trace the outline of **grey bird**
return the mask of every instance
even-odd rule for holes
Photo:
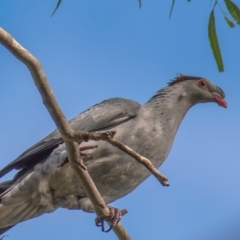
[[[116,138],[140,154],[150,159],[153,165],[158,168],[165,160],[171,148],[175,136],[181,122],[188,110],[197,103],[214,102],[223,107],[227,107],[223,90],[206,79],[201,77],[181,75],[181,73],[165,87],[152,96],[149,101],[142,105],[134,101],[121,98],[113,98],[97,104],[80,114],[69,122],[74,130],[93,131],[99,131],[112,130],[116,131]],[[0,230],[1,234],[18,223],[53,211],[60,207],[70,209],[78,209],[88,212],[94,212],[93,206],[84,191],[81,183],[66,160],[67,156],[64,144],[59,132],[56,130],[45,138],[27,150],[0,171],[0,177],[15,169],[19,170],[12,180],[0,183]],[[81,145],[83,160],[94,182],[107,204],[120,198],[131,192],[149,176],[150,172],[133,158],[120,150],[103,141],[97,142],[97,149],[83,148],[89,145],[95,146],[96,142],[90,141]]]

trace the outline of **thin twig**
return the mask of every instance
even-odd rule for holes
[[[97,132],[87,132],[75,131],[71,137],[69,136],[71,138],[75,141],[77,142],[82,141],[94,140],[95,141],[103,140],[120,149],[131,156],[146,167],[157,179],[163,186],[169,186],[168,179],[168,178],[158,171],[153,165],[150,160],[142,156],[129,147],[117,140],[112,137],[115,135],[115,131]]]
[[[168,179],[168,178],[158,171],[153,165],[150,160],[142,156],[129,147],[125,145],[119,141],[113,138],[109,137],[106,141],[120,149],[126,153],[130,155],[140,163],[144,165],[158,180],[163,186],[169,186]]]
[[[224,16],[226,16],[226,11],[225,13],[222,7],[217,0],[215,2],[215,5],[219,5],[218,6]]]

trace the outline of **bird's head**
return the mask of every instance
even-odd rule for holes
[[[213,83],[206,79],[201,77],[192,76],[188,76],[180,74],[175,79],[170,82],[169,81],[169,86],[173,86],[180,87],[182,91],[182,93],[180,97],[185,97],[189,99],[192,103],[193,105],[198,103],[209,102],[215,102],[219,105],[225,108],[227,108],[227,102],[223,99],[225,98],[225,94],[221,88],[213,84]]]

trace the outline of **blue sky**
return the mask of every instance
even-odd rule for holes
[[[216,9],[217,29],[225,65],[225,73],[219,73],[210,50],[207,35],[208,16],[211,10],[210,1],[176,1],[172,19],[167,19],[172,1],[143,1],[141,11],[138,7],[137,1],[115,1],[111,0],[99,1],[63,1],[59,9],[53,17],[50,17],[57,1],[12,0],[0,2],[0,25],[4,28],[39,59],[58,100],[68,119],[94,104],[112,97],[124,97],[143,103],[162,87],[179,72],[205,77],[217,84],[225,91],[229,106],[227,110],[213,103],[197,105],[189,111],[181,125],[169,156],[159,170],[169,177],[170,188],[163,188],[154,177],[150,177],[132,193],[112,204],[120,209],[127,208],[130,212],[121,220],[133,239],[170,240],[226,239],[233,240],[240,238],[240,185],[240,117],[239,106],[240,75],[239,60],[240,53],[239,42],[239,28],[230,29],[225,22],[219,9]],[[54,129],[54,124],[44,106],[34,84],[27,68],[0,45],[0,132],[0,167],[3,167]],[[21,223],[6,233],[9,239],[32,239],[36,240],[61,239],[117,239],[112,231],[106,235],[94,226],[94,214],[59,209],[53,213]],[[11,178],[15,173],[11,173],[3,179]]]

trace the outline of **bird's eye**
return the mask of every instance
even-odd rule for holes
[[[205,87],[207,85],[205,81],[204,80],[200,80],[199,79],[198,84],[200,87]]]

